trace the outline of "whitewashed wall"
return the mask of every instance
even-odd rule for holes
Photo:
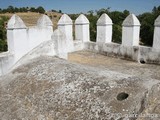
[[[113,43],[111,39],[111,34],[112,30],[111,25],[111,20],[107,15],[103,14],[97,22],[97,41],[96,43],[92,42],[89,42],[84,45],[84,48],[87,49],[95,51],[108,56],[113,56],[125,59],[134,60],[139,62],[144,61],[145,63],[149,63],[160,64],[160,20],[160,15],[155,21],[155,29],[154,34],[153,47],[149,47],[141,46],[139,45],[140,33],[140,23],[136,16],[134,14],[130,14],[124,21],[122,25],[122,44]],[[105,26],[105,23],[109,23],[109,26]],[[97,44],[100,43],[102,44]]]
[[[89,21],[82,13],[75,21],[75,39],[83,42],[89,42],[90,40],[90,36],[89,25]]]
[[[139,44],[140,35],[139,37],[140,34],[140,23],[136,16],[134,14],[130,14],[124,21],[122,25],[123,26],[122,29],[122,45],[125,46],[138,46]]]
[[[58,29],[60,30],[65,34],[67,41],[66,45],[68,53],[69,52],[73,52],[74,50],[73,35],[73,23],[71,19],[67,14],[63,14],[58,22]]]
[[[160,51],[160,16],[158,16],[158,17],[155,21],[154,27],[155,25],[154,34],[153,47],[155,50]]]
[[[85,16],[81,14],[75,22],[75,28],[76,41],[73,41],[73,33],[72,26],[73,28],[72,21],[68,15],[64,14],[61,18],[58,23],[58,30],[55,31],[55,34],[53,34],[53,28],[51,20],[44,14],[37,22],[37,26],[27,28],[21,18],[16,15],[12,16],[8,23],[7,33],[8,51],[0,54],[0,75],[7,73],[18,60],[25,56],[29,53],[34,53],[29,55],[31,59],[35,57],[43,54],[51,56],[57,55],[58,56],[66,59],[68,54],[66,53],[85,49],[90,50],[97,51],[100,53],[110,56],[114,56],[127,59],[134,60],[139,62],[143,60],[148,63],[160,64],[160,15],[155,21],[155,29],[154,34],[153,47],[147,47],[139,45],[140,23],[134,14],[130,14],[124,21],[122,25],[122,44],[112,43],[112,21],[107,14],[103,14],[97,22],[97,42],[90,42],[89,21]],[[54,40],[53,42],[51,39],[51,35]],[[53,49],[58,48],[55,50]]]
[[[97,25],[97,38],[96,42],[99,43],[108,43],[112,42],[112,23],[113,25],[112,21],[108,15],[104,13],[104,15],[103,13],[99,19],[98,18]]]
[[[51,40],[51,35],[53,34],[53,30],[52,26],[50,27],[45,26],[47,27],[42,27],[34,26],[36,27],[31,27],[28,29],[27,30],[27,34],[28,42],[29,52],[31,50],[40,44],[45,41]]]
[[[6,55],[6,53],[0,54],[0,75],[4,74],[20,59],[30,51],[34,48],[41,44],[42,42],[50,40],[53,33],[53,25],[51,20],[46,15],[42,15],[37,22],[37,26],[32,27],[28,28],[26,26],[20,17],[15,14],[15,15],[12,16],[7,25],[7,35],[8,51]]]

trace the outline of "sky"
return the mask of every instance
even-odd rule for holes
[[[67,14],[74,13],[87,13],[87,11],[92,10],[98,10],[102,8],[106,8],[110,7],[111,9],[109,10],[113,11],[115,10],[119,11],[128,10],[132,13],[137,14],[137,15],[145,12],[150,12],[153,8],[155,6],[160,6],[160,0],[0,0],[0,8],[6,8],[10,5],[14,6],[15,7],[36,7],[41,6],[48,10],[54,9],[55,10],[62,10],[63,13],[69,13]]]

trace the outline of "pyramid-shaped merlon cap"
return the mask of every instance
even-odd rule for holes
[[[156,26],[160,26],[160,14],[155,21],[154,25]]]
[[[136,16],[133,14],[128,15],[130,16],[126,16],[128,17],[124,20],[122,25],[125,26],[140,26],[140,23]]]
[[[38,19],[37,24],[37,26],[42,26],[40,27],[47,26],[53,26],[53,24],[49,17],[47,15],[43,15]]]
[[[82,14],[76,19],[75,24],[89,24],[89,20],[87,19],[85,15]]]
[[[67,14],[63,14],[58,22],[58,25],[72,25],[73,24],[71,19]]]
[[[97,25],[112,25],[113,24],[111,18],[105,13],[103,13],[100,17],[97,22]]]
[[[26,27],[26,26],[21,18],[15,14],[10,18],[9,22],[8,20],[7,29],[25,29]]]

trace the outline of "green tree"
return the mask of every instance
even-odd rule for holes
[[[19,8],[15,7],[14,13],[15,12],[19,12]]]
[[[5,24],[8,19],[7,17],[2,16],[0,19],[0,52],[5,51],[7,51],[7,46],[6,37],[6,33]]]
[[[155,19],[154,14],[150,13],[145,13],[143,14],[138,16],[139,19],[141,23],[140,35],[141,41],[140,43],[143,45],[150,46],[152,46],[153,40],[153,35],[154,27],[154,23]]]
[[[104,13],[109,14],[110,12],[110,7],[106,8],[108,9],[103,8],[99,10],[96,10],[97,15],[100,16]]]
[[[36,12],[36,8],[32,7],[30,9],[31,12]]]
[[[140,34],[141,42],[139,42],[143,45],[150,46],[152,46],[153,42],[154,25],[155,20],[160,14],[160,6],[156,7],[155,6],[152,10],[152,12],[147,12],[142,14],[138,16],[139,21],[140,19],[141,25]]]
[[[97,30],[96,27],[97,29],[96,25],[98,18],[98,16],[97,15],[93,15],[93,11],[89,11],[88,13],[90,14],[86,15],[88,19],[90,22],[90,37],[91,41],[94,41],[95,43],[96,39]]]
[[[12,13],[14,13],[14,7],[12,6],[8,6],[7,11],[7,12]]]
[[[54,12],[58,12],[56,10],[53,9],[50,11]]]
[[[121,43],[122,39],[122,24],[125,18],[129,15],[129,11],[127,10],[122,11],[124,12],[117,11],[113,11],[109,13],[109,15],[113,22],[113,42],[120,43]]]
[[[93,16],[94,12],[95,11],[91,10],[87,12],[88,14]]]
[[[40,6],[36,9],[37,11],[38,12],[44,14],[45,13],[45,9],[41,6]]]
[[[69,14],[69,17],[74,21],[78,18],[79,14]]]
[[[62,13],[62,10],[59,10],[59,13]]]

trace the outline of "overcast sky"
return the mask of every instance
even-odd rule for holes
[[[0,8],[6,8],[10,5],[11,5],[15,7],[29,7],[33,6],[34,7],[41,6],[45,8],[47,10],[55,9],[56,10],[62,10],[62,12],[67,13],[78,13],[82,12],[85,13],[90,10],[97,10],[101,8],[106,8],[111,7],[112,12],[114,10],[122,11],[126,9],[130,11],[131,13],[138,14],[145,12],[148,12],[152,10],[154,6],[160,6],[160,0],[0,0]]]

